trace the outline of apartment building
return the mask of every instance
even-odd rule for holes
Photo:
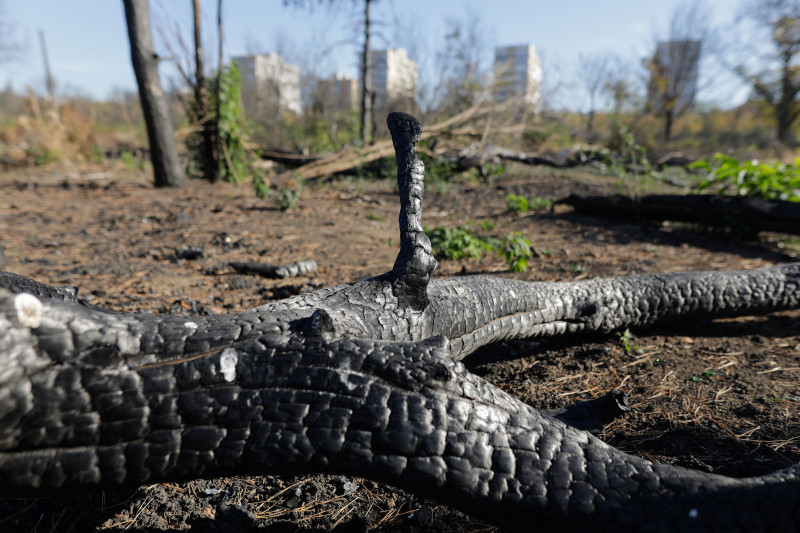
[[[404,49],[375,50],[371,51],[371,77],[372,89],[375,94],[375,109],[385,109],[391,104],[403,101],[416,101],[418,78],[418,64],[410,59]]]
[[[251,119],[258,121],[274,118],[284,111],[289,111],[300,114],[302,110],[301,101],[300,67],[284,62],[279,54],[271,53],[237,57],[233,58],[236,62],[242,77],[242,99],[246,112]]]
[[[497,103],[515,99],[537,111],[541,104],[542,67],[540,59],[533,44],[525,45],[504,46],[495,48],[494,70],[495,74],[495,84],[494,93]]]

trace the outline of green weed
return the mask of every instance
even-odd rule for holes
[[[487,252],[495,253],[506,261],[512,271],[517,272],[527,271],[532,253],[529,240],[517,232],[510,234],[501,242],[496,239],[478,237],[469,227],[465,228],[458,227],[454,228],[433,227],[425,230],[430,239],[434,253],[447,259],[477,259]]]
[[[641,347],[633,345],[635,337],[627,327],[623,332],[617,332],[617,337],[619,338],[626,353],[627,354],[635,353],[639,354],[643,351]]]
[[[546,209],[551,207],[553,202],[550,199],[539,196],[535,196],[529,200],[530,208],[532,210],[541,210]]]
[[[506,195],[506,203],[508,211],[515,214],[522,212],[526,212],[529,210],[530,206],[528,199],[525,196],[513,194]]]
[[[723,194],[727,193],[742,196],[753,196],[769,200],[800,201],[800,157],[791,164],[785,164],[777,162],[769,163],[764,163],[757,160],[741,161],[717,152],[710,161],[703,160],[693,163],[690,167],[707,171],[708,175],[697,187],[698,192],[712,188]]]
[[[505,260],[513,272],[522,272],[527,271],[531,254],[530,241],[519,232],[516,232],[507,236],[504,240],[501,247],[498,251],[499,255]]]
[[[435,253],[449,259],[455,260],[465,258],[479,259],[483,253],[492,249],[491,245],[488,241],[477,236],[468,229],[458,227],[454,228],[435,227],[431,229],[426,229],[426,233],[430,239],[432,247]]]

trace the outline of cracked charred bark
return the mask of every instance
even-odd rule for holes
[[[420,222],[424,170],[412,147],[421,134],[418,122],[408,115],[394,114],[388,119],[397,152],[401,205],[401,250],[392,271],[371,280],[319,290],[236,314],[192,318],[111,312],[82,305],[71,288],[53,288],[12,274],[1,274],[0,306],[0,494],[11,495],[236,474],[318,472],[352,474],[389,483],[448,504],[511,529],[550,531],[746,531],[800,528],[800,464],[759,478],[735,479],[654,463],[617,451],[591,435],[533,409],[468,372],[457,360],[481,346],[503,339],[595,331],[604,332],[692,315],[723,316],[799,307],[800,263],[736,272],[703,272],[633,276],[566,283],[536,283],[484,277],[429,280],[436,264]]]

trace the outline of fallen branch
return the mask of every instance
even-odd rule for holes
[[[299,261],[286,265],[276,265],[254,262],[230,262],[229,265],[238,272],[247,274],[252,273],[269,278],[286,278],[309,274],[317,271],[317,265],[315,261],[311,260]]]
[[[455,153],[442,157],[455,165],[456,169],[460,171],[475,167],[479,167],[489,163],[498,164],[504,161],[511,161],[529,165],[538,165],[559,168],[567,168],[591,163],[604,160],[606,156],[603,151],[587,150],[576,150],[568,152],[567,156],[557,157],[541,154],[521,152],[493,145],[482,147],[476,143]]]
[[[258,149],[258,154],[262,159],[275,162],[287,167],[295,168],[314,163],[326,159],[333,154],[318,154],[314,155],[300,154],[295,154],[273,150]]]
[[[392,140],[384,140],[362,148],[351,147],[340,151],[323,159],[309,163],[293,170],[281,173],[273,179],[273,183],[281,183],[291,179],[313,180],[349,170],[364,164],[392,155],[394,151]],[[478,104],[448,119],[427,127],[421,135],[419,140],[424,140],[453,128],[466,122],[490,112],[490,107],[483,104]]]

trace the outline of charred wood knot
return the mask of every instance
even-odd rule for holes
[[[596,315],[598,311],[598,307],[596,302],[585,302],[580,305],[578,310],[578,314],[580,318],[586,319],[590,319]]]
[[[332,337],[335,331],[334,323],[329,313],[323,309],[316,309],[310,317],[301,320],[297,330],[308,336],[317,337],[322,337],[328,339]]]

